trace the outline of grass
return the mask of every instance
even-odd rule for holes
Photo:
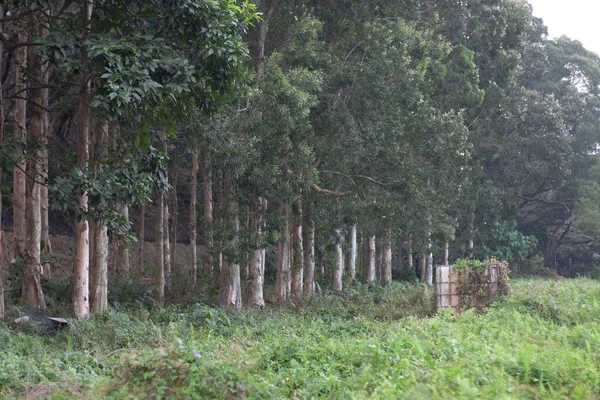
[[[500,300],[484,314],[469,312],[456,316],[446,312],[432,316],[432,290],[418,285],[395,284],[384,289],[368,286],[354,288],[340,295],[327,293],[309,302],[288,305],[286,309],[273,309],[226,315],[221,311],[204,305],[196,305],[184,310],[173,307],[159,311],[115,311],[83,321],[78,321],[55,336],[39,335],[34,327],[13,328],[0,324],[0,397],[15,398],[189,398],[340,398],[423,398],[592,399],[600,396],[600,282],[584,279],[556,281],[533,280],[513,280],[511,296]]]

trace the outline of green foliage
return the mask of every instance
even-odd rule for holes
[[[463,271],[469,268],[478,273],[480,273],[484,271],[488,264],[488,261],[480,261],[475,259],[461,258],[456,260],[452,266],[453,270]]]
[[[597,281],[578,279],[565,281],[539,280],[517,280],[512,283],[511,295],[500,299],[484,314],[466,312],[459,316],[445,313],[425,318],[409,316],[389,319],[372,319],[368,311],[388,302],[392,304],[405,295],[406,290],[417,287],[398,285],[384,294],[379,303],[361,304],[358,297],[330,296],[298,310],[251,311],[228,316],[232,326],[199,324],[191,327],[189,319],[175,308],[154,312],[139,311],[129,314],[111,312],[82,321],[71,321],[71,327],[52,337],[16,331],[0,323],[0,360],[5,367],[0,370],[0,397],[19,398],[28,390],[46,388],[49,398],[63,398],[75,392],[79,398],[244,398],[333,397],[374,398],[510,398],[549,397],[594,398],[600,396],[600,360],[597,355],[600,344],[596,321],[600,318],[600,286]],[[365,311],[354,315],[341,313],[337,303],[346,307],[356,305]],[[357,291],[369,297],[374,288],[364,287]],[[334,305],[332,312],[326,312],[326,304],[332,300]]]
[[[516,221],[505,221],[503,222],[497,222],[492,233],[492,239],[484,246],[483,251],[486,257],[496,257],[502,259],[520,261],[534,254],[538,246],[538,239],[533,235],[524,235],[518,230]]]

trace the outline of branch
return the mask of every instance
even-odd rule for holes
[[[525,196],[519,195],[517,195],[517,198],[524,200],[528,202],[537,202],[548,205],[557,205],[563,207],[569,212],[571,211],[570,209],[565,203],[561,202],[552,201],[536,198],[530,198]]]
[[[371,177],[363,175],[349,175],[341,173],[342,172],[328,170],[324,170],[320,172],[327,173],[328,173],[342,176],[348,179],[354,183],[355,184],[354,180],[351,178],[359,178],[364,179],[370,182],[383,186],[389,186],[389,184],[378,181],[375,179]]]
[[[336,197],[342,197],[353,194],[360,190],[361,186],[358,187],[352,190],[343,192],[336,191],[332,191],[327,189],[324,189],[315,184],[311,184],[313,185],[310,185],[310,189],[320,194]]]

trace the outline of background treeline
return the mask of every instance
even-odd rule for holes
[[[143,0],[5,1],[0,8],[0,114],[2,198],[2,287],[29,306],[45,309],[43,283],[52,277],[52,232],[74,235],[72,310],[76,318],[107,309],[109,276],[146,285],[160,306],[217,289],[219,303],[228,308],[265,307],[265,283],[275,299],[306,296],[328,285],[336,291],[355,281],[388,283],[393,279],[432,281],[434,264],[447,264],[460,257],[509,259],[513,271],[529,273],[547,269],[565,275],[600,275],[597,241],[600,234],[600,166],[597,155],[600,138],[600,58],[569,38],[548,40],[543,22],[531,15],[531,7],[522,0],[325,1]],[[187,244],[188,262],[174,263],[177,242]],[[155,243],[156,257],[144,261],[144,238]]]

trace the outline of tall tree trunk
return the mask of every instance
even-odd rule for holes
[[[164,229],[164,259],[165,281],[167,289],[171,290],[171,251],[170,245],[169,224],[170,215],[168,203],[168,195],[166,192],[164,195],[164,213],[163,217]]]
[[[376,265],[376,277],[379,282],[383,282],[383,266],[385,241],[383,236],[379,236],[376,241],[376,258],[377,256]]]
[[[469,238],[468,241],[469,257],[473,258],[474,254],[474,225],[473,227],[474,214],[471,214],[471,216],[468,227]]]
[[[334,246],[336,255],[336,266],[333,272],[333,286],[334,290],[342,290],[343,278],[344,263],[343,246],[344,238],[342,229],[340,227],[336,227],[334,230],[336,241]]]
[[[433,283],[433,253],[429,252],[427,256],[427,272],[426,279],[428,284],[432,285]]]
[[[119,240],[117,243],[117,257],[118,273],[119,277],[124,278],[128,278],[130,274],[130,253],[129,248],[127,244],[124,240]],[[129,207],[125,205],[119,205],[118,210],[119,212],[125,220],[129,221]]]
[[[402,250],[403,244],[403,240],[401,237],[398,241],[397,251],[398,265],[398,271],[401,272],[403,271],[403,264],[404,266],[403,258],[403,254]]]
[[[41,141],[41,174],[40,179],[44,184],[40,185],[41,219],[41,239],[44,245],[42,256],[52,254],[52,247],[49,232],[49,208],[48,183],[49,164],[48,147],[48,136],[50,128],[50,116],[48,112],[44,112],[43,124],[43,135]],[[51,266],[49,262],[43,264],[43,273],[46,279],[51,279]],[[49,88],[42,88],[43,103],[44,107],[48,107],[49,99]],[[43,69],[43,75],[42,82],[46,83],[49,81],[50,67],[45,65]],[[46,26],[43,26],[41,36],[46,37],[48,33]],[[46,64],[47,58],[44,54],[42,63]]]
[[[164,307],[165,299],[165,284],[164,261],[164,202],[165,195],[157,188],[157,201],[156,231],[155,246],[156,244],[155,269],[155,299],[160,307]]]
[[[290,278],[289,246],[289,207],[286,203],[282,201],[280,207],[280,216],[282,220],[280,239],[278,245],[278,254],[275,285],[275,294],[279,299],[286,300],[288,297],[288,286]]]
[[[73,281],[73,314],[75,318],[81,318],[89,316],[89,223],[87,219],[77,216],[75,222],[75,246]],[[91,122],[89,104],[91,97],[91,85],[89,73],[82,72],[80,78],[80,93],[78,113],[78,133],[77,148],[78,168],[82,171],[87,171],[89,160],[89,135]],[[88,39],[93,5],[93,0],[84,0],[83,13],[83,24],[86,28],[82,41],[83,44]],[[87,211],[88,205],[88,196],[86,192],[77,194],[76,199],[81,210]],[[89,62],[85,45],[81,48],[83,65]]]
[[[368,242],[368,261],[366,275],[366,282],[373,282],[376,278],[376,236],[370,236]]]
[[[192,153],[191,187],[191,194],[189,216],[190,242],[190,254],[191,262],[190,273],[193,287],[197,284],[197,206],[197,173],[199,168],[198,161],[198,150],[194,149]]]
[[[240,228],[239,215],[239,206],[234,194],[233,179],[233,174],[228,171],[225,174],[225,184],[227,207],[225,219],[226,228],[229,232],[227,246],[230,252],[229,254],[224,254],[223,265],[220,274],[219,304],[229,309],[240,310],[242,306],[241,291],[240,262],[235,255],[239,242],[239,232]]]
[[[97,220],[93,225],[93,234],[91,238],[93,245],[92,261],[90,268],[90,308],[92,313],[104,313],[107,309],[108,283],[109,255],[109,243],[108,230],[105,222],[101,220]],[[92,167],[96,170],[105,153],[106,144],[108,137],[108,124],[101,125],[98,123],[93,123],[92,139],[94,151],[92,153]],[[118,264],[116,257],[117,253],[115,237],[113,237],[112,259],[111,262],[114,274]]]
[[[91,286],[91,298],[90,300],[91,312],[100,314],[105,312],[107,309],[108,285],[108,254],[109,242],[107,225],[99,221],[94,224],[94,236],[93,240],[94,246],[92,269]]]
[[[420,279],[422,282],[426,282],[427,278],[427,263],[426,256],[425,252],[421,251],[419,255],[420,259]]]
[[[449,242],[445,242],[444,249],[443,264],[444,266],[448,266],[449,264]]]
[[[49,232],[49,205],[48,188],[47,184],[42,184],[40,188],[41,216],[41,240],[44,244],[43,255],[47,255],[52,253],[52,247]],[[41,158],[42,166],[40,179],[44,182],[48,183],[48,159],[47,138],[42,141],[42,151]],[[49,262],[45,262],[43,266],[43,273],[46,279],[51,279],[51,266]]]
[[[414,272],[413,252],[412,251],[412,234],[409,234],[407,246],[407,267],[408,271],[413,272]]]
[[[265,306],[263,293],[264,279],[264,264],[265,250],[261,242],[261,246],[252,249],[251,251],[245,296],[245,302],[249,308],[262,308]],[[267,200],[262,198],[256,198],[253,207],[251,214],[250,230],[258,235],[262,243],[262,236],[264,232],[264,222],[267,204]]]
[[[293,206],[292,231],[292,252],[291,275],[291,292],[294,296],[298,297],[302,295],[304,266],[304,256],[302,234],[302,201],[298,200]]]
[[[144,270],[144,254],[145,232],[145,223],[146,205],[145,201],[140,207],[140,223],[138,235],[138,266],[137,264],[138,272],[138,276],[142,277]]]
[[[381,252],[382,254],[381,272],[380,283],[384,285],[390,283],[392,280],[392,248],[391,233],[388,229],[384,235],[381,242],[382,246]]]
[[[173,170],[172,193],[172,217],[171,240],[171,259],[174,263],[176,259],[176,253],[178,238],[178,220],[179,212],[177,184],[178,182],[178,175],[179,169],[176,162]]]
[[[25,241],[22,248],[22,253],[24,258],[21,300],[32,309],[45,309],[45,303],[41,285],[41,251],[40,247],[41,235],[41,212],[40,185],[38,181],[41,175],[40,170],[41,148],[33,148],[28,150],[26,182],[26,200],[25,215],[26,219],[25,234]],[[44,121],[44,100],[42,91],[38,88],[43,78],[44,65],[42,55],[36,48],[31,47],[28,53],[30,70],[34,81],[34,88],[30,89],[31,104],[30,109],[31,115],[29,128],[29,134],[33,142],[39,143],[43,137]],[[32,33],[30,30],[30,40],[35,40],[37,33],[33,22]]]
[[[305,266],[303,288],[304,293],[310,295],[314,293],[315,289],[315,224],[311,212],[312,214],[310,199],[305,202],[305,227],[304,231],[306,240],[305,241],[305,254],[304,258]]]
[[[212,170],[211,161],[209,155],[205,152],[203,159],[203,166],[202,170],[203,182],[203,195],[204,217],[203,225],[204,247],[204,254],[203,258],[204,268],[204,273],[207,277],[213,274],[214,263],[213,256],[214,241],[213,236],[213,193]]]
[[[25,172],[27,165],[23,152],[19,152],[13,172],[13,232],[14,240],[13,259],[23,252],[26,234],[26,176]],[[25,72],[27,68],[27,47],[23,46],[18,48],[14,51],[15,73],[15,93],[20,93],[19,97],[15,99],[14,106],[15,136],[17,140],[24,146],[26,141],[26,127],[27,121],[26,112],[27,100],[24,94],[26,85],[25,80]],[[17,41],[26,41],[26,37],[25,33],[19,30]]]
[[[357,249],[358,251],[357,242],[357,227],[354,223],[350,228],[350,253],[348,269],[349,277],[351,282],[354,282],[356,275],[356,271]]]

